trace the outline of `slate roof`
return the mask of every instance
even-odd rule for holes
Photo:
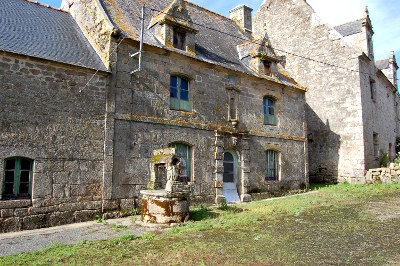
[[[103,71],[107,71],[107,69],[94,49],[86,38],[73,18],[69,13],[52,8],[43,5],[22,0],[0,0],[0,50],[11,52],[54,61],[94,69],[99,69]]]
[[[340,25],[334,27],[336,31],[338,31],[341,35],[345,37],[348,36],[359,33],[361,32],[363,19],[360,19],[358,20]]]
[[[246,65],[246,61],[239,58],[238,50],[237,46],[254,40],[253,36],[250,33],[242,31],[238,25],[233,20],[199,6],[190,2],[185,1],[188,12],[193,22],[193,27],[199,31],[195,36],[195,46],[196,54],[195,58],[207,62],[240,72],[260,77],[257,73],[253,71]],[[169,49],[159,42],[154,35],[154,27],[149,27],[151,24],[152,17],[165,10],[172,2],[171,0],[100,0],[106,12],[114,25],[124,32],[130,38],[136,40],[140,40],[140,31],[142,6],[146,3],[145,29],[144,42],[150,45]],[[282,78],[282,80],[274,80],[290,86],[300,87],[295,83],[290,82]],[[189,55],[178,50],[173,50],[176,52]],[[217,28],[218,31],[212,30]],[[153,9],[158,11],[151,11]],[[228,35],[223,33],[230,33]]]
[[[385,59],[379,60],[375,62],[376,67],[381,70],[386,69],[388,69],[390,66],[389,58]]]

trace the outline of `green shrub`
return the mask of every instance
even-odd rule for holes
[[[382,149],[381,152],[381,158],[380,162],[382,167],[387,167],[388,161],[388,153],[383,151]]]

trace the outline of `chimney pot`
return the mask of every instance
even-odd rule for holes
[[[252,15],[251,13],[253,9],[248,6],[243,4],[236,7],[229,11],[230,15],[230,18],[236,22],[242,29],[252,32]]]

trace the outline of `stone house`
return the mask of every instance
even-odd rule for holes
[[[247,201],[283,191],[305,188],[308,184],[305,108],[305,89],[294,81],[285,70],[282,58],[274,53],[266,38],[257,39],[252,36],[251,11],[247,6],[240,6],[231,11],[231,19],[185,1],[155,0],[146,1],[144,43],[140,71],[134,72],[139,66],[139,58],[130,56],[139,51],[143,0],[64,0],[60,10],[25,0],[10,0],[0,2],[0,95],[0,199],[0,231],[4,232],[58,225],[93,219],[100,214],[107,218],[128,213],[139,206],[139,191],[146,188],[150,178],[149,165],[153,151],[160,148],[174,147],[182,162],[182,171],[191,185],[193,201],[219,203],[227,199]]]
[[[397,65],[393,52],[387,60],[375,61],[372,38],[374,33],[368,10],[361,19],[334,27],[323,22],[305,0],[266,0],[254,16],[253,27],[255,36],[267,36],[278,55],[285,58],[285,67],[295,80],[307,88],[306,99],[306,111],[308,130],[309,172],[310,180],[318,181],[341,182],[345,181],[365,183],[364,175],[368,169],[379,167],[382,152],[388,152],[390,160],[394,158],[396,138],[399,134],[399,97],[397,83]]]

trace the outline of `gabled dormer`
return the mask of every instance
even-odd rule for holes
[[[254,71],[258,74],[265,77],[276,77],[278,73],[278,68],[277,64],[279,63],[279,59],[274,52],[267,38],[262,39],[264,40],[257,40],[240,45],[238,47],[240,58],[248,57],[248,66]]]
[[[195,55],[195,34],[199,31],[193,27],[193,23],[190,17],[184,1],[182,0],[174,0],[169,6],[157,15],[153,16],[150,27],[155,27],[155,37],[164,45],[168,47],[184,51],[190,54]]]

